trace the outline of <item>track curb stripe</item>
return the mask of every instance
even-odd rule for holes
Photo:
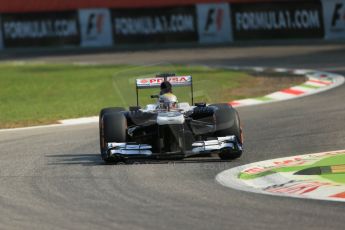
[[[305,93],[305,91],[302,91],[291,88],[283,90],[279,91],[281,92],[294,95],[300,95]]]
[[[300,69],[292,70],[284,68],[276,68],[272,69],[260,67],[232,67],[216,66],[228,69],[239,70],[245,70],[247,71],[262,72],[285,73],[297,75],[304,75],[308,80],[304,83],[300,85],[291,87],[262,97],[250,99],[246,99],[236,100],[228,103],[234,107],[239,107],[255,105],[280,101],[293,99],[310,95],[318,93],[334,88],[343,84],[344,82],[344,78],[342,75],[320,71],[312,70],[308,70]],[[264,100],[260,99],[264,97]]]
[[[309,82],[316,83],[323,85],[328,85],[332,84],[332,82],[324,81],[317,80],[313,79],[312,79],[310,80],[309,81]]]

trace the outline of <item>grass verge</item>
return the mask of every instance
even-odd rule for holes
[[[0,64],[0,128],[8,128],[55,123],[59,120],[63,119],[97,115],[101,108],[113,106],[121,106],[125,107],[136,104],[135,89],[135,78],[156,76],[154,74],[165,72],[173,72],[179,75],[193,75],[195,102],[226,102],[237,99],[262,96],[271,92],[304,82],[304,78],[252,76],[244,72],[231,71],[223,69],[214,69],[198,66],[167,65],[161,66],[141,66],[105,65],[44,64],[34,63],[29,64],[11,63]],[[152,102],[148,95],[158,93],[158,89],[151,89],[140,92],[140,104],[146,104]],[[174,92],[178,97],[180,101],[189,101],[190,96],[187,88],[175,88]]]

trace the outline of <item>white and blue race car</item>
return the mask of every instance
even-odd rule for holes
[[[238,113],[231,105],[224,103],[206,105],[206,103],[195,103],[193,106],[193,91],[192,76],[176,76],[173,74],[163,74],[150,78],[136,79],[136,85],[137,105],[132,107],[128,110],[119,107],[105,108],[101,110],[99,118],[100,142],[101,158],[107,162],[120,162],[129,159],[182,159],[186,157],[190,157],[204,155],[217,154],[222,160],[230,160],[238,158],[242,155],[243,136]],[[159,95],[152,95],[151,98],[158,98],[157,103],[146,105],[143,109],[139,105],[139,90],[145,88],[159,88],[163,81],[167,81],[173,86],[185,86],[190,87],[192,105],[186,102],[178,103],[173,107],[160,99]]]

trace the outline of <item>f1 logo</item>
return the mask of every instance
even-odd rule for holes
[[[333,26],[331,27],[336,27],[339,21],[341,20],[345,21],[345,9],[343,8],[343,4],[341,3],[337,3],[334,8],[332,19],[331,25]]]
[[[224,10],[220,8],[210,8],[208,11],[206,19],[206,21],[204,29],[205,32],[209,32],[211,27],[215,26],[216,27],[216,31],[220,31],[222,28],[223,22]]]
[[[86,47],[92,47],[109,46],[113,45],[112,27],[111,23],[110,10],[103,8],[99,8],[95,9],[82,9],[78,10],[80,26],[81,34],[81,46]]]
[[[99,14],[91,13],[88,18],[87,26],[87,30],[86,33],[88,36],[91,35],[98,34],[102,33],[103,28],[104,16],[103,14]]]
[[[227,3],[202,3],[200,4],[196,4],[196,11],[198,19],[197,21],[199,40],[200,43],[220,43],[232,41],[232,36],[230,10],[230,5]]]

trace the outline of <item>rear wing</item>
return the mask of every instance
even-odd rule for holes
[[[188,75],[190,76],[179,76],[159,77],[146,78],[136,79],[136,90],[137,102],[137,106],[139,106],[139,98],[138,91],[139,89],[152,88],[159,88],[162,82],[166,81],[170,82],[172,86],[190,86],[191,92],[191,100],[192,104],[194,103],[193,92],[192,76]]]
[[[150,78],[136,79],[136,86],[138,89],[143,88],[159,88],[161,83],[165,81],[165,78],[163,77],[153,77],[155,78]],[[170,82],[172,86],[188,86],[192,85],[192,76],[173,76],[169,77],[166,77],[166,81]]]

